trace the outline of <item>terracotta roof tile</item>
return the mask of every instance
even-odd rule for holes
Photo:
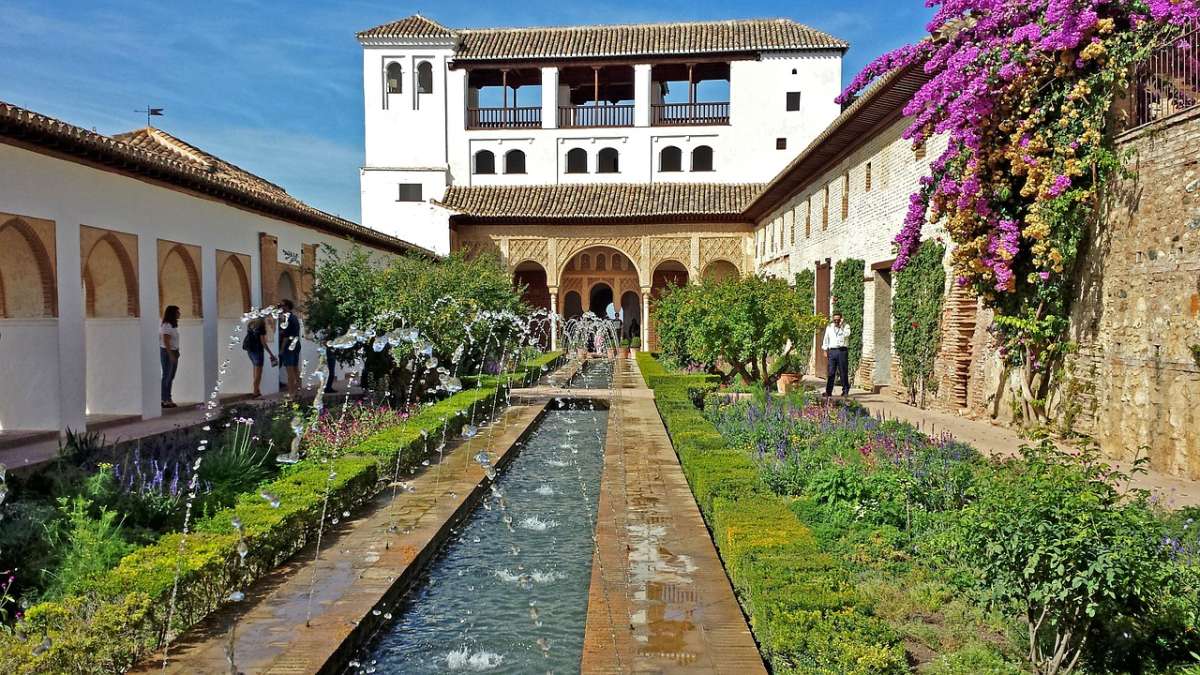
[[[425,249],[315,208],[293,197],[280,187],[203,151],[158,129],[144,129],[110,137],[7,103],[0,101],[0,143],[8,140],[45,149],[50,152],[75,158],[79,161],[102,165],[116,171],[141,175],[215,197],[267,215],[308,226],[393,251],[407,251],[434,255]]]
[[[734,53],[848,48],[847,42],[787,18],[675,23],[481,29],[460,29],[439,36],[459,38],[456,61],[482,60],[657,56],[700,53]],[[424,17],[414,16],[358,33],[360,39],[428,37],[428,24],[447,30]]]
[[[655,183],[651,184],[582,184],[515,186],[451,186],[439,204],[463,216],[474,218],[545,220],[600,220],[674,218],[699,219],[710,218],[726,220],[738,217],[761,189],[761,184]]]
[[[451,38],[456,37],[456,32],[419,14],[416,14],[357,33],[360,39],[369,38],[387,38],[391,37],[404,38],[426,38],[430,37]]]

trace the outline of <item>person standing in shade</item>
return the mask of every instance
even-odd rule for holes
[[[269,354],[271,365],[275,366],[278,362],[276,356],[270,349],[265,319],[259,317],[250,321],[247,326],[247,332],[243,342],[243,348],[246,352],[253,368],[252,393],[252,398],[262,398],[260,387],[264,361],[264,353]]]
[[[161,400],[161,408],[173,408],[177,407],[172,398],[173,381],[177,372],[180,353],[180,345],[178,323],[181,314],[179,306],[171,305],[165,309],[160,328]]]
[[[842,396],[846,397],[849,393],[848,364],[848,346],[852,328],[844,322],[843,315],[839,312],[835,312],[832,316],[832,322],[826,329],[823,340],[822,347],[827,357],[828,370],[824,396],[828,397],[832,395],[836,377],[840,376],[842,389]]]
[[[294,305],[291,300],[283,299],[278,306],[282,312],[279,319],[279,336],[278,341],[279,363],[280,367],[286,370],[289,396],[294,399],[298,399],[300,387],[299,365],[301,348],[300,339],[301,329],[300,320],[294,313]]]

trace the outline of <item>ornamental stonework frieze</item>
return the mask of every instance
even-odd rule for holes
[[[544,238],[529,238],[517,239],[509,239],[507,260],[510,268],[514,268],[521,263],[527,261],[534,261],[549,271],[550,266],[549,255],[549,241]]]
[[[705,237],[700,239],[700,266],[702,270],[713,261],[724,260],[734,265],[742,273],[744,253],[743,248],[743,239],[739,237]]]
[[[674,237],[670,238],[650,238],[650,264],[648,269],[652,270],[665,260],[675,260],[686,267],[690,265],[691,256],[690,249],[691,239],[684,237]]]

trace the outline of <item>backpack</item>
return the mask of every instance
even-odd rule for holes
[[[242,344],[242,349],[247,352],[258,351],[258,346],[260,343],[260,339],[259,334],[256,330],[248,329]]]

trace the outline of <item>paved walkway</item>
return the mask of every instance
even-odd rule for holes
[[[633,361],[616,361],[597,523],[597,546],[594,554],[582,668],[585,674],[648,673],[733,673],[748,675],[767,672],[653,402]]]
[[[184,674],[231,673],[230,646],[237,672],[260,674],[322,673],[353,653],[383,621],[420,570],[436,552],[449,521],[468,512],[472,495],[485,489],[487,480],[473,456],[485,448],[498,454],[495,463],[500,467],[520,435],[537,417],[543,406],[512,406],[496,422],[473,439],[452,445],[440,465],[434,465],[409,481],[416,490],[393,497],[393,490],[385,490],[361,513],[325,533],[319,561],[313,565],[315,546],[310,545],[293,557],[292,561],[252,586],[243,602],[225,607],[171,645],[167,672]],[[161,653],[133,672],[164,672]],[[315,593],[309,602],[315,569]]]

